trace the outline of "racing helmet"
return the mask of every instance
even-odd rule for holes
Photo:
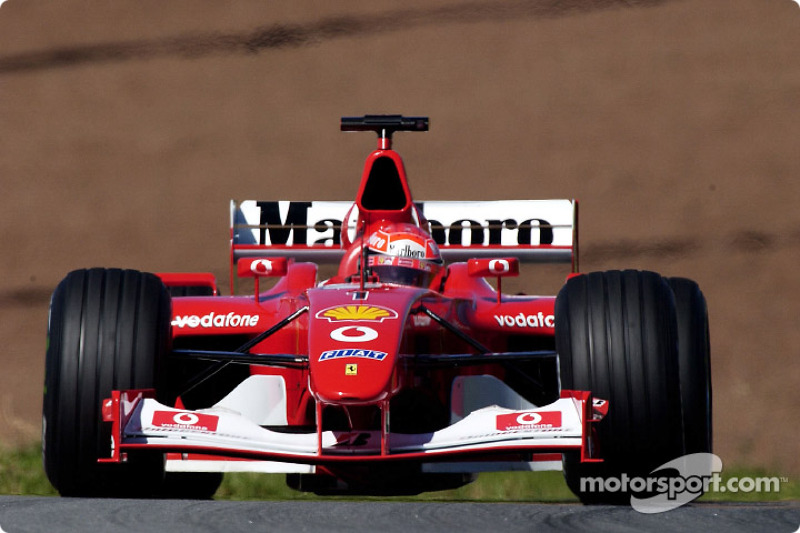
[[[430,287],[434,281],[443,271],[443,262],[438,247],[433,239],[419,227],[409,223],[391,223],[382,227],[370,235],[367,245],[367,266],[371,274],[376,275],[380,282],[421,287]]]

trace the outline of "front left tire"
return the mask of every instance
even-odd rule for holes
[[[98,464],[97,458],[110,456],[110,433],[102,421],[101,403],[114,390],[139,389],[159,389],[160,366],[169,349],[171,309],[169,293],[156,275],[130,270],[93,268],[70,272],[57,287],[51,299],[43,403],[43,463],[48,479],[62,496],[147,496],[162,483],[163,477],[163,454],[130,456],[128,462],[117,464]]]

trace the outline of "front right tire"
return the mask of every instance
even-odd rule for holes
[[[585,503],[627,503],[630,493],[591,491],[581,484],[581,479],[645,475],[663,463],[683,455],[684,447],[678,357],[678,333],[673,293],[664,279],[656,273],[627,270],[591,273],[571,278],[558,294],[555,306],[556,349],[558,353],[562,389],[591,391],[594,397],[610,401],[608,415],[595,426],[603,463],[581,463],[577,455],[565,454],[564,473],[569,488]]]

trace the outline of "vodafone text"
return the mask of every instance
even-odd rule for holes
[[[216,314],[212,312],[202,316],[193,315],[183,316],[175,316],[172,322],[172,327],[185,328],[183,327],[194,328],[210,328],[215,327],[219,328],[240,327],[254,327],[258,324],[260,315],[240,315],[232,312],[225,314]]]
[[[527,315],[520,313],[514,316],[510,315],[494,315],[494,319],[497,321],[499,326],[504,327],[554,328],[555,323],[555,319],[553,315],[545,315],[541,311],[536,314],[531,314]]]

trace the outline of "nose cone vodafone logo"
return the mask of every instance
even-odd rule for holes
[[[369,342],[377,339],[379,335],[377,331],[371,328],[364,326],[345,326],[335,329],[330,333],[330,337],[334,340],[341,342]]]
[[[499,431],[523,431],[556,429],[561,428],[562,420],[560,411],[546,411],[544,412],[521,412],[498,415],[496,421],[496,429]]]

